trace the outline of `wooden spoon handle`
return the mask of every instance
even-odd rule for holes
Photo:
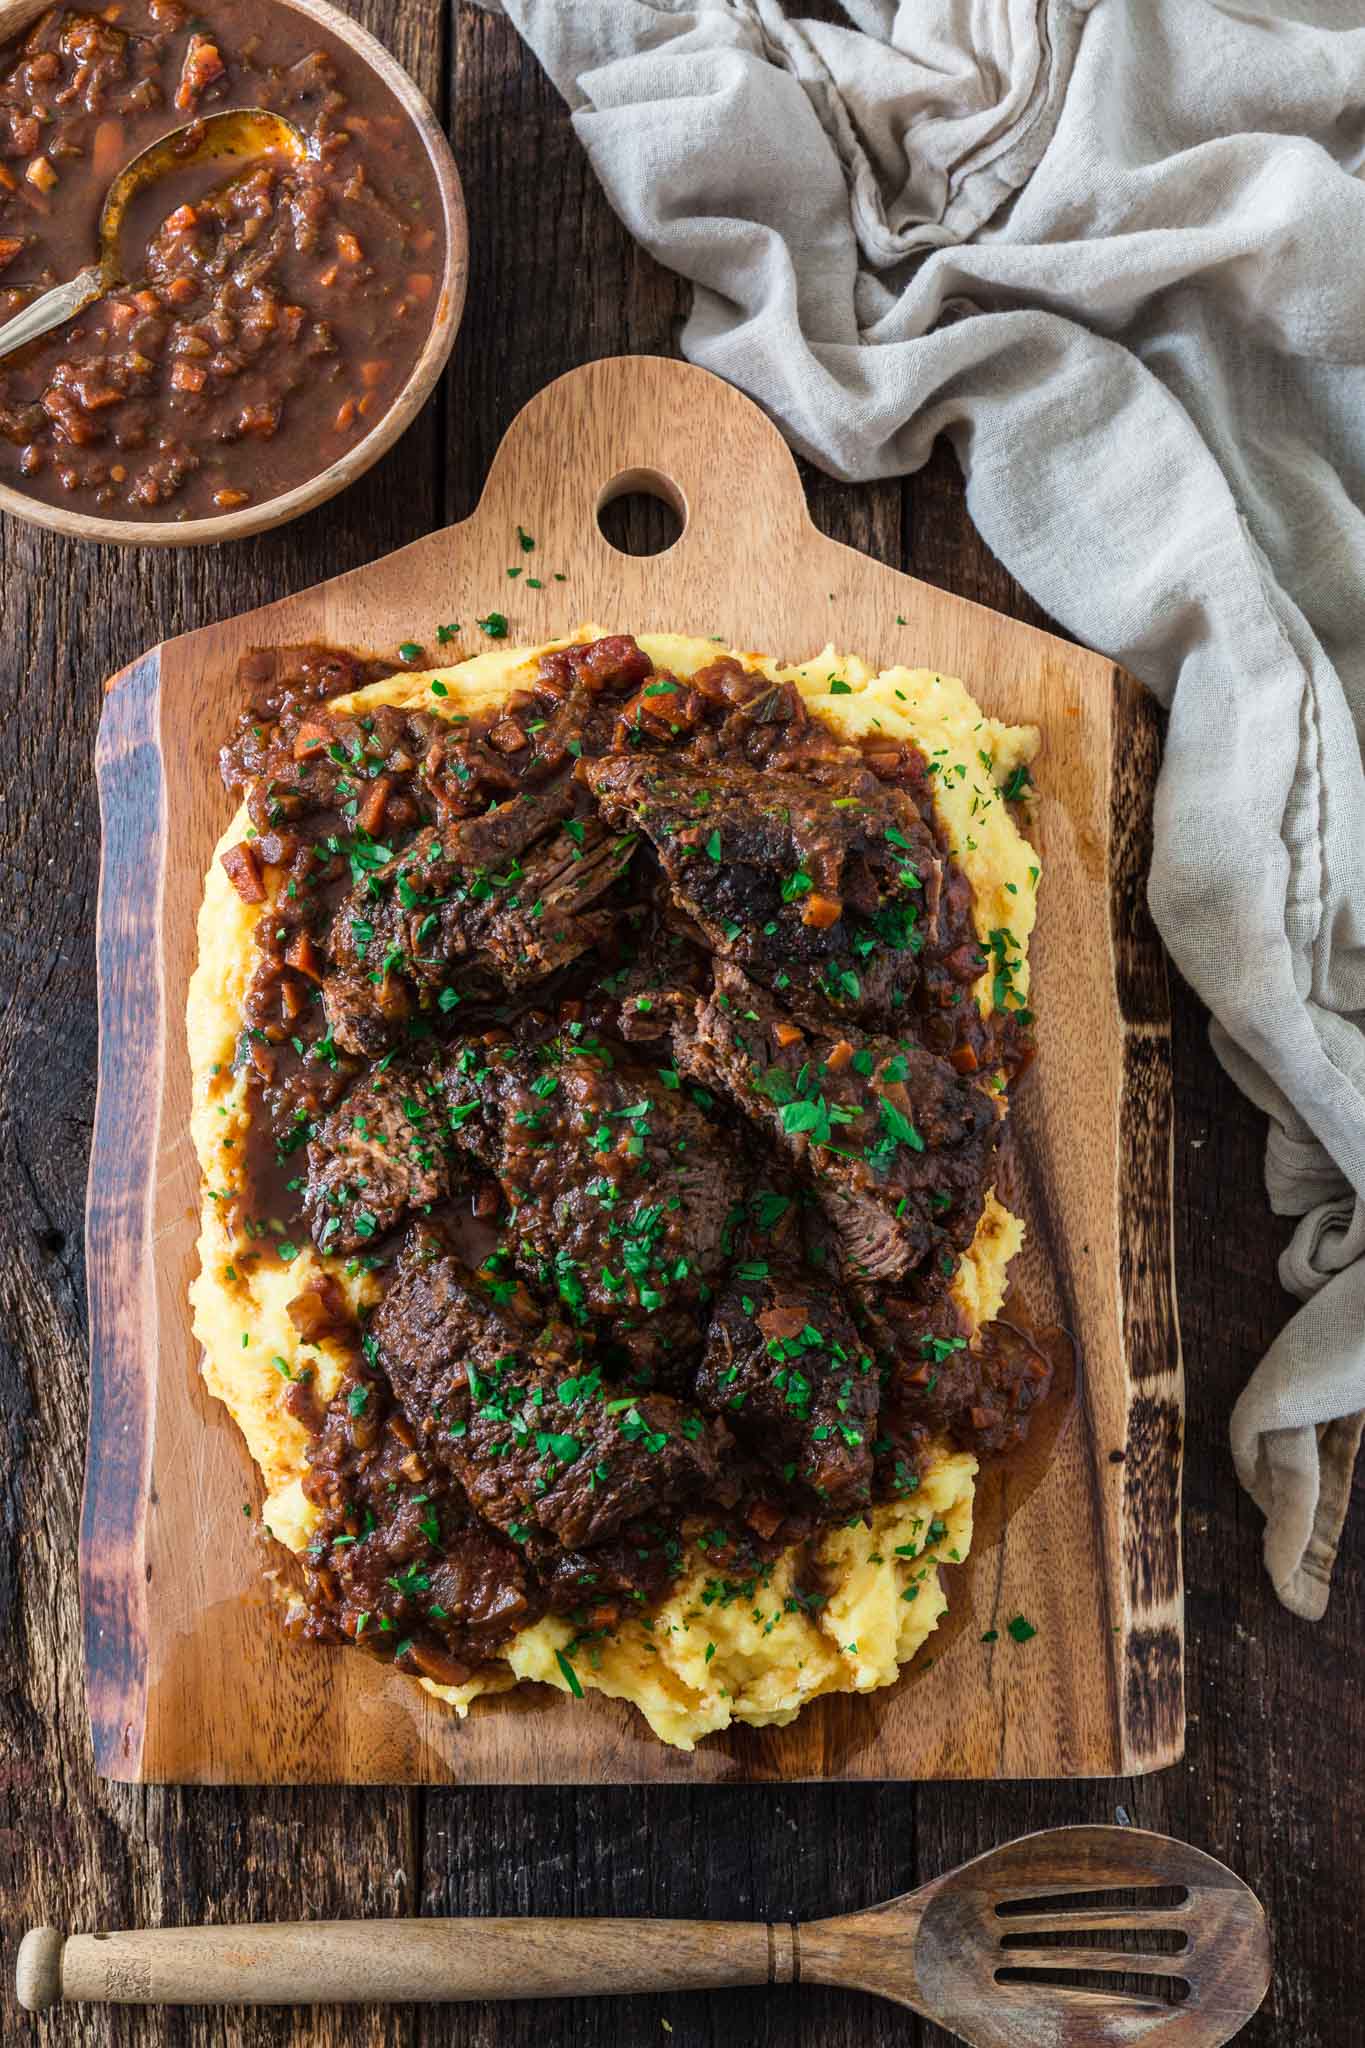
[[[487,2000],[713,1988],[794,1980],[796,1938],[790,1925],[643,1920],[411,1919],[148,1930],[62,1936],[50,1927],[29,1932],[21,1945],[15,1976],[19,2001],[32,2012],[58,2003],[292,2005]]]

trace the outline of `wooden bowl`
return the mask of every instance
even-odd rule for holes
[[[133,546],[182,547],[239,538],[275,528],[329,500],[372,466],[402,434],[433,390],[452,351],[464,305],[468,254],[467,219],[460,177],[447,138],[424,95],[383,45],[357,22],[324,0],[273,0],[281,8],[320,24],[383,81],[406,113],[428,159],[440,198],[445,240],[444,264],[430,332],[405,386],[373,428],[342,457],[305,482],[262,503],[218,516],[185,521],[135,521],[110,519],[53,506],[0,483],[0,511],[74,538]],[[0,43],[5,43],[48,9],[53,0],[0,0]]]

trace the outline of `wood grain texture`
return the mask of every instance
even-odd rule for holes
[[[1179,1353],[1169,1275],[1169,1180],[1170,1106],[1168,1068],[1148,1065],[1137,1166],[1124,1128],[1134,1049],[1108,907],[1130,845],[1142,845],[1151,778],[1114,779],[1113,762],[1141,747],[1145,704],[1104,659],[906,577],[817,533],[790,454],[756,407],[712,376],[665,358],[629,357],[580,368],[533,399],[508,431],[475,514],[368,569],[163,646],[112,681],[97,761],[105,832],[99,948],[103,1066],[91,1165],[92,1473],[82,1543],[91,1706],[98,1764],[111,1775],[177,1781],[707,1782],[774,1777],[1034,1776],[1151,1768],[1177,1755],[1181,1736],[1178,1462],[1157,1480],[1164,1530],[1107,1452],[1130,1438],[1130,1406],[1160,1353],[1164,1401],[1180,1417]],[[588,617],[614,630],[695,629],[799,659],[832,640],[882,666],[899,659],[964,677],[993,715],[1043,728],[1034,829],[1046,873],[1033,947],[1040,1056],[1015,1110],[1021,1203],[1030,1232],[1017,1290],[1030,1318],[1069,1331],[1080,1359],[1079,1422],[1057,1434],[1047,1475],[1004,1466],[983,1486],[985,1535],[951,1589],[952,1615],[913,1676],[888,1694],[821,1701],[788,1730],[734,1730],[686,1755],[659,1746],[630,1707],[594,1700],[588,1709],[543,1689],[480,1705],[463,1725],[403,1677],[367,1660],[286,1642],[267,1611],[253,1517],[257,1486],[235,1433],[198,1385],[185,1291],[196,1264],[198,1170],[188,1136],[189,1088],[183,1017],[203,875],[229,808],[215,772],[236,655],[246,647],[317,639],[378,652],[499,606],[510,614],[509,637],[533,643]],[[651,557],[621,553],[598,529],[599,508],[641,488],[674,505],[683,523],[676,545]],[[1123,971],[1145,982],[1147,1038],[1163,1043],[1162,974],[1153,934],[1125,921]],[[507,581],[519,524],[534,532],[541,590]],[[1027,1663],[1000,1649],[1021,1612],[1040,1630]],[[1129,1368],[1134,1336],[1154,1355]]]
[[[1270,2000],[1238,2040],[1256,2048],[1365,2048],[1357,1902],[1365,1839],[1365,1776],[1342,1765],[1364,1751],[1365,1491],[1348,1523],[1326,1619],[1311,1629],[1279,1608],[1260,1565],[1260,1517],[1238,1491],[1225,1438],[1231,1400],[1293,1307],[1274,1274],[1288,1226],[1269,1216],[1260,1171],[1265,1129],[1212,1057],[1203,1009],[1177,978],[1172,985],[1176,1284],[1189,1374],[1185,1485],[1188,1731],[1183,1762],[1143,1781],[829,1786],[188,1790],[110,1784],[95,1777],[85,1710],[75,1566],[87,1377],[81,1223],[95,1078],[93,751],[102,677],[133,659],[158,632],[180,631],[376,557],[473,507],[500,434],[523,402],[560,371],[607,352],[672,350],[688,289],[636,251],[598,189],[565,109],[505,21],[443,0],[347,0],[388,42],[446,117],[469,197],[473,291],[451,367],[428,418],[343,499],[279,534],[214,552],[144,558],[85,548],[0,520],[0,685],[8,744],[0,791],[0,1433],[0,1904],[5,1977],[19,1929],[42,1920],[78,1927],[374,1914],[585,1913],[814,1919],[902,1891],[1017,1831],[1128,1813],[1229,1857],[1267,1903],[1276,1944]],[[950,2036],[870,1996],[807,1988],[454,2009],[165,2014],[73,2010],[39,2033],[0,1995],[0,2036],[76,2048],[618,2048],[623,2043],[706,2048],[951,2048]],[[973,532],[953,456],[944,446],[916,477],[853,488],[806,471],[807,498],[822,530],[915,575],[1043,626],[1048,623]]]
[[[468,265],[468,227],[461,181],[443,128],[415,80],[366,27],[325,0],[279,0],[282,5],[327,29],[383,80],[406,115],[430,166],[442,212],[444,247],[440,288],[434,299],[431,326],[411,373],[389,408],[357,443],[316,475],[262,503],[187,524],[173,520],[121,521],[50,504],[0,483],[0,510],[66,537],[138,548],[208,546],[272,530],[321,506],[359,479],[407,430],[431,396],[451,353],[464,305]],[[0,44],[8,42],[49,6],[51,0],[0,0]]]

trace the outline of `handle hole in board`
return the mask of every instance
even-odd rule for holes
[[[656,555],[666,552],[680,540],[688,524],[688,506],[680,487],[662,471],[646,467],[620,471],[601,488],[595,509],[600,532],[617,553],[639,556]]]

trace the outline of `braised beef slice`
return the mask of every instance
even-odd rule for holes
[[[408,1062],[371,1070],[318,1125],[307,1149],[308,1172],[304,1208],[315,1242],[321,1251],[353,1251],[393,1230],[410,1209],[426,1208],[447,1198],[452,1188],[455,1144],[442,1091],[432,1077],[430,1061]]]
[[[919,981],[919,957],[927,941],[937,941],[943,862],[934,837],[908,794],[863,773],[861,793],[816,786],[801,778],[722,762],[696,768],[652,757],[613,756],[584,766],[584,777],[611,822],[644,831],[657,855],[675,900],[700,929],[711,952],[739,963],[759,981],[788,991],[787,1001],[891,1027]]]
[[[901,1443],[943,1440],[984,1455],[1012,1448],[1026,1437],[1029,1414],[1052,1386],[1052,1362],[1025,1333],[1005,1321],[993,1321],[974,1336],[950,1297],[940,1295],[922,1303],[894,1295],[881,1297],[870,1317],[870,1333],[886,1363],[883,1413],[889,1430]]]
[[[696,1399],[705,1408],[725,1417],[738,1438],[784,1486],[809,1490],[832,1515],[870,1504],[880,1379],[873,1357],[858,1335],[838,1288],[783,1259],[750,1258],[740,1264],[718,1303],[695,1384]]]
[[[596,1326],[597,1347],[606,1372],[629,1389],[643,1391],[653,1389],[683,1395],[691,1393],[694,1372],[701,1355],[704,1333],[701,1315],[696,1307],[680,1307],[652,1313],[637,1309]]]
[[[526,1306],[497,1305],[482,1282],[462,1266],[438,1231],[418,1227],[411,1235],[371,1327],[379,1358],[426,1452],[455,1473],[474,1508],[521,1544],[534,1537],[566,1551],[592,1550],[637,1518],[710,1495],[717,1489],[730,1438],[725,1426],[663,1394],[621,1395],[581,1358],[567,1329],[537,1326]]]
[[[744,1184],[740,1160],[732,1137],[654,1069],[626,1065],[566,1035],[533,1054],[512,1043],[462,1047],[447,1064],[444,1084],[461,1139],[493,1165],[511,1210],[509,1232],[521,1269],[547,1293],[556,1293],[574,1318],[633,1319],[704,1300],[724,1266]]]
[[[348,894],[335,913],[326,946],[330,965],[323,992],[333,1033],[344,1048],[369,1049],[388,1041],[397,1020],[415,1008],[417,991],[441,991],[450,1005],[479,988],[516,990],[542,980],[575,959],[611,928],[612,913],[591,908],[626,873],[634,845],[633,837],[609,831],[596,817],[570,817],[571,795],[563,789],[511,799],[483,817],[462,821],[443,835],[433,827]]]
[[[675,1058],[679,1070],[726,1094],[781,1152],[805,1170],[838,1237],[846,1279],[862,1283],[892,1280],[925,1260],[969,1245],[984,1202],[1004,1102],[916,1043],[860,1033],[851,1026],[836,1035],[806,1030],[784,1013],[775,1000],[732,965],[717,962],[713,995],[674,1029]]]
[[[302,1633],[321,1641],[352,1641],[447,1685],[462,1683],[515,1632],[537,1620],[545,1603],[518,1548],[471,1511],[462,1491],[436,1461],[425,1457],[414,1431],[379,1376],[364,1370],[348,1376],[327,1411],[313,1445],[303,1490],[320,1515],[303,1563],[309,1598]]]

